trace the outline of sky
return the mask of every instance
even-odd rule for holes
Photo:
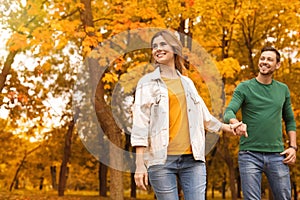
[[[6,49],[6,43],[10,35],[8,30],[3,29],[3,26],[0,22],[0,36],[1,40],[0,45],[0,59],[1,67],[2,67],[6,58],[8,54],[8,52]],[[34,67],[36,61],[32,58],[30,58],[24,54],[18,54],[15,58],[15,60],[13,64],[13,66],[15,69],[18,65],[18,63],[26,61],[26,66],[24,67],[28,68],[28,70],[33,70],[33,68],[31,69],[30,66]],[[55,105],[60,105],[60,104],[62,101],[58,99],[50,98],[45,104],[53,109],[53,112],[61,112],[61,108]],[[2,106],[1,108],[0,106],[0,118],[6,119],[8,117],[9,111]],[[5,99],[5,101],[8,101],[8,99]],[[19,65],[22,66],[24,65]]]
[[[9,36],[9,32],[3,29],[3,26],[0,22],[0,39],[1,37],[0,42],[1,40],[0,45],[0,60],[1,66],[5,63],[2,63],[5,59],[8,54],[8,52],[6,50],[6,42]],[[0,107],[0,118],[2,118],[6,119],[8,114],[8,110],[7,110],[2,107],[4,106]],[[1,68],[0,68],[1,70],[3,69]]]
[[[50,93],[47,100],[43,101],[44,105],[50,108],[49,113],[52,117],[53,121],[48,121],[48,126],[50,127],[54,124],[58,124],[61,116],[60,116],[63,111],[65,108],[66,102],[64,99],[60,98],[54,98]],[[14,62],[12,66],[15,69],[26,70],[34,70],[34,69],[36,65],[36,59],[30,57],[30,55],[25,55],[27,54],[24,53],[16,55]],[[1,72],[4,62],[5,61],[8,54],[8,52],[6,48],[6,43],[10,36],[9,30],[5,30],[3,25],[0,20],[0,72]],[[0,118],[7,119],[9,112],[8,110],[4,108],[3,104],[1,107],[0,105]],[[72,64],[74,64],[79,61],[75,54]],[[4,98],[4,101],[7,102],[10,100],[8,98]],[[19,64],[21,62],[26,64],[24,65],[25,64]],[[24,67],[21,69],[20,66]],[[2,92],[0,93],[4,92],[6,91],[0,91]],[[25,69],[24,68],[25,65]]]
[[[8,54],[8,52],[6,49],[6,43],[10,35],[8,31],[4,29],[2,24],[0,22],[0,72],[1,72],[4,62]],[[66,103],[63,100],[52,97],[48,97],[50,98],[43,102],[45,103],[44,104],[52,109],[49,112],[51,115],[60,117],[58,113],[62,113],[63,105]],[[32,67],[36,66],[35,63],[36,61],[32,58],[30,58],[24,54],[18,54],[15,58],[13,65],[14,68],[17,68],[18,64],[18,63],[26,61],[26,65],[25,67],[29,70],[34,70],[29,68]],[[3,104],[1,107],[0,105],[0,118],[6,119],[8,118],[9,110],[5,109]],[[16,129],[16,134],[20,131],[25,131],[22,128],[30,127],[32,122],[25,120],[24,124],[23,125],[20,129]],[[58,119],[54,117],[54,121],[50,120],[46,121],[46,126],[51,127],[55,124],[55,120],[57,124],[59,119]],[[38,134],[36,136],[32,136],[30,139],[31,142],[39,141],[42,137],[42,135]],[[4,101],[9,101],[9,99],[4,97]],[[47,131],[47,129],[45,126],[45,131]],[[18,65],[21,66],[25,66],[23,65]],[[2,90],[1,93],[3,92]]]

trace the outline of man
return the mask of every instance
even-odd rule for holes
[[[232,98],[225,112],[224,117],[225,122],[237,123],[236,114],[241,107],[243,125],[237,128],[236,132],[242,131],[247,128],[248,137],[241,137],[240,142],[240,148],[238,160],[244,198],[246,200],[261,200],[261,185],[262,171],[266,174],[268,180],[275,200],[291,199],[291,190],[289,170],[288,165],[295,164],[297,147],[296,140],[296,125],[292,109],[289,90],[286,84],[277,81],[272,78],[274,71],[280,68],[280,54],[274,47],[264,47],[261,52],[258,64],[259,72],[257,77],[239,84],[235,90]],[[282,126],[282,119],[284,120],[286,131],[289,137],[289,147],[284,150]]]

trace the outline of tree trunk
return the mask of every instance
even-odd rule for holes
[[[99,67],[98,62],[94,60],[95,61],[92,65],[89,65],[90,75],[93,86],[98,86],[94,88],[95,93],[95,99],[94,103],[95,105],[95,109],[98,121],[103,131],[107,136],[110,141],[109,149],[110,161],[110,166],[116,167],[117,166],[122,168],[123,164],[123,155],[117,152],[117,148],[122,148],[122,140],[121,131],[114,120],[110,107],[106,103],[104,99],[104,88],[102,83],[99,79]],[[118,200],[123,200],[123,179],[122,172],[111,168],[110,173],[110,189],[111,199]],[[86,27],[94,27],[93,20],[93,15],[92,11],[91,0],[81,0],[85,7],[85,8],[81,13],[81,20],[85,28]],[[90,36],[94,35],[94,33],[86,33]],[[92,62],[94,61],[90,59]]]
[[[182,19],[180,19],[180,24],[177,30],[178,30],[179,33],[184,34],[186,33],[184,32],[185,26],[185,19],[180,18]],[[179,38],[183,47],[187,46],[185,44],[185,38],[183,37],[181,37]]]
[[[101,127],[103,131],[110,141],[109,146],[110,166],[110,189],[111,199],[118,200],[123,200],[123,177],[122,172],[115,169],[116,168],[122,168],[123,164],[123,154],[120,154],[119,149],[123,149],[122,144],[122,138],[121,131],[115,121],[112,112],[110,108],[106,103],[104,99],[104,88],[102,82],[97,83],[99,76],[98,78],[99,73],[98,72],[99,68],[97,60],[89,59],[89,65],[90,75],[92,80],[92,84],[97,86],[95,90],[95,97],[94,101],[97,118]]]
[[[131,196],[129,197],[133,198],[136,198],[136,186],[134,176],[135,173],[131,173],[131,177],[130,175],[131,179]],[[136,157],[135,156],[135,152],[136,154],[135,148],[133,148],[133,162],[134,162]]]
[[[252,50],[252,46],[249,44],[248,48],[247,46],[248,52],[248,58],[249,68],[251,69],[252,75],[255,75],[257,70],[255,64],[254,66],[254,61],[252,56],[253,54]]]
[[[239,169],[237,168],[236,169],[237,184],[237,198],[241,198],[240,199],[242,198],[242,194],[241,191],[242,193],[241,184],[241,178],[239,173]]]
[[[205,197],[207,200],[207,195],[208,187],[207,187],[209,183],[210,177],[209,179],[210,175],[211,174],[213,174],[210,172],[216,170],[211,168],[211,167],[213,163],[215,156],[218,151],[217,150],[217,146],[215,146],[212,150],[210,154],[211,154],[210,159],[208,160],[207,161],[206,167],[207,171],[206,181],[207,180],[206,186]],[[212,191],[213,193],[215,186],[214,188],[215,184],[215,180],[213,178],[212,183],[213,181],[212,186]]]
[[[131,192],[130,197],[135,199],[137,194],[136,193],[136,186],[134,177],[134,173],[131,173],[130,179],[131,181]]]
[[[18,184],[18,175],[22,167],[23,166],[27,156],[27,154],[25,154],[20,164],[17,169],[14,177],[9,189],[9,191],[12,191],[13,188],[18,189],[17,182]],[[15,188],[14,186],[15,184]]]
[[[17,169],[12,182],[9,189],[11,192],[13,188],[16,182],[18,182],[18,175],[25,162],[28,155],[29,155],[40,147],[42,145],[40,145],[35,148],[27,152],[28,151],[26,151],[22,160],[20,164]],[[17,187],[18,189],[18,185],[16,183],[17,186],[14,187]]]
[[[122,169],[123,163],[123,154],[120,154],[119,149],[123,149],[122,144],[122,138],[121,131],[115,121],[112,112],[110,108],[106,103],[104,99],[104,89],[103,85],[101,81],[97,82],[99,79],[99,71],[98,73],[99,68],[98,61],[93,59],[89,59],[89,67],[92,84],[97,86],[95,89],[95,97],[94,101],[96,114],[98,121],[103,131],[107,136],[110,142],[109,144],[110,168],[110,198],[116,200],[124,200],[123,180],[123,176],[121,171],[114,169],[118,167]]]
[[[52,187],[53,189],[57,190],[56,174],[56,166],[50,166],[51,177]]]
[[[248,24],[244,21],[246,20],[242,20],[242,32],[244,39],[244,43],[247,48],[248,63],[250,71],[250,77],[254,75],[256,72],[256,67],[254,65],[253,56],[252,58],[253,52],[252,53],[253,45],[252,36],[246,24]]]
[[[110,142],[109,144],[110,168],[110,198],[116,200],[123,200],[124,196],[123,191],[123,175],[121,171],[114,169],[117,167],[122,168],[123,164],[123,154],[119,153],[118,149],[122,149],[122,138],[121,131],[114,120],[111,110],[104,100],[104,90],[103,85],[101,81],[99,81],[99,84],[96,90],[95,104],[95,108],[97,117],[102,129],[107,136]]]
[[[124,159],[131,160],[130,166],[134,166],[133,169],[133,173],[130,174],[130,187],[131,191],[130,196],[132,198],[136,198],[136,186],[134,176],[135,172],[135,162],[136,158],[135,154],[136,152],[135,150],[137,149],[133,148],[129,148],[131,147],[130,140],[130,136],[131,135],[127,134],[125,136],[125,146],[124,150],[127,152],[131,152],[129,151],[132,149],[132,158],[126,158]],[[125,133],[130,133],[130,131],[125,128]]]
[[[230,154],[229,145],[229,137],[227,134],[223,134],[222,136],[223,142],[223,146],[222,151],[221,153],[219,148],[218,151],[222,156],[223,157],[225,162],[228,167],[229,173],[229,181],[232,200],[236,200],[237,198],[236,186],[235,185],[236,175],[235,171],[236,167],[235,168],[234,163],[232,155]],[[225,95],[224,91],[225,91],[223,87],[223,89],[222,96],[223,102],[225,99]],[[225,78],[223,76],[223,80],[222,78],[224,85],[222,86],[224,87],[226,82]],[[222,114],[220,114],[220,118],[222,118]],[[224,50],[225,53],[228,51]],[[225,44],[228,45],[228,42]],[[226,46],[222,47],[225,48]],[[226,56],[226,54],[223,55]],[[226,104],[225,103],[225,102],[222,103]],[[224,180],[225,182],[227,181],[225,180]]]
[[[14,189],[19,189],[19,178],[17,178],[14,185]]]
[[[235,182],[236,178],[235,173],[236,175],[235,171],[235,168],[233,163],[233,159],[231,157],[230,162],[231,164],[229,166],[229,174],[230,182],[229,180],[230,188],[231,192],[232,200],[236,200],[237,198],[236,186]]]
[[[10,72],[11,66],[13,64],[14,60],[15,57],[18,52],[19,51],[10,51],[7,57],[3,67],[2,71],[0,75],[0,93],[4,87],[7,76]],[[2,105],[2,101],[0,104],[1,105]]]
[[[226,183],[227,185],[226,177],[226,173],[224,173],[224,178],[222,184],[222,199],[226,199]]]
[[[227,135],[225,134],[223,134],[223,150],[222,154],[224,158],[225,162],[228,167],[229,171],[229,177],[230,183],[229,181],[230,187],[232,200],[236,200],[237,199],[237,195],[235,183],[236,178],[235,177],[235,168],[232,156],[231,155],[228,148],[228,141],[229,139]]]
[[[40,177],[40,179],[39,190],[42,190],[43,189],[44,177]]]
[[[100,161],[99,163],[98,173],[99,177],[99,195],[103,197],[106,197],[107,195],[107,170],[108,172],[107,166],[103,164]]]
[[[229,146],[229,139],[226,133],[222,135],[223,141],[223,148],[221,153],[228,167],[229,173],[229,181],[231,194],[232,200],[236,200],[237,198],[236,188],[235,183],[236,178],[234,163],[233,159],[230,153]],[[225,27],[223,27],[222,32],[222,37],[221,41],[222,45],[221,47],[222,51],[222,60],[223,60],[229,57],[229,44],[230,42],[228,38],[229,30]],[[226,78],[222,76],[223,85],[221,98],[223,102],[223,105],[225,105],[225,90]],[[222,195],[224,199],[225,197],[225,188],[224,189],[222,186],[223,190],[223,194]],[[224,188],[226,183],[226,178],[225,177],[222,185],[223,186],[224,185]],[[221,112],[219,116],[221,120],[223,117]],[[226,174],[223,176],[226,177]]]
[[[294,200],[298,200],[297,187],[297,183],[294,181],[292,181],[292,188],[294,199]]]
[[[71,149],[72,139],[72,135],[77,118],[78,114],[77,110],[75,114],[75,115],[73,118],[73,119],[69,124],[67,132],[65,139],[65,143],[64,150],[63,159],[61,164],[59,177],[58,194],[60,196],[64,196],[64,191],[66,187],[68,171],[67,165],[71,156]]]

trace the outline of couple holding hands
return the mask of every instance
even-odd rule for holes
[[[257,77],[241,83],[235,90],[232,98],[224,114],[224,124],[212,116],[203,100],[199,95],[192,80],[182,74],[183,63],[181,43],[171,31],[163,30],[153,36],[151,42],[152,56],[156,69],[152,72],[145,75],[140,79],[136,88],[133,112],[133,124],[131,136],[131,145],[136,148],[136,161],[135,182],[139,188],[146,190],[149,181],[158,200],[178,200],[178,182],[183,190],[185,200],[204,200],[206,187],[205,144],[205,130],[216,132],[222,131],[231,133],[240,137],[239,165],[244,199],[261,199],[261,193],[260,189],[262,172],[266,173],[275,199],[291,199],[289,169],[288,164],[294,164],[296,160],[296,125],[291,105],[289,89],[285,84],[272,79],[273,72],[280,67],[280,55],[274,47],[267,47],[262,50],[258,65],[259,72]],[[290,140],[289,147],[284,151],[282,126],[281,119],[285,121],[285,127]],[[236,119],[236,113],[241,108],[243,123]]]

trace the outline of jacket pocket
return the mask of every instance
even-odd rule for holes
[[[192,100],[194,104],[200,104],[200,97],[199,99],[198,95],[193,94],[195,93],[189,92],[189,95]]]

